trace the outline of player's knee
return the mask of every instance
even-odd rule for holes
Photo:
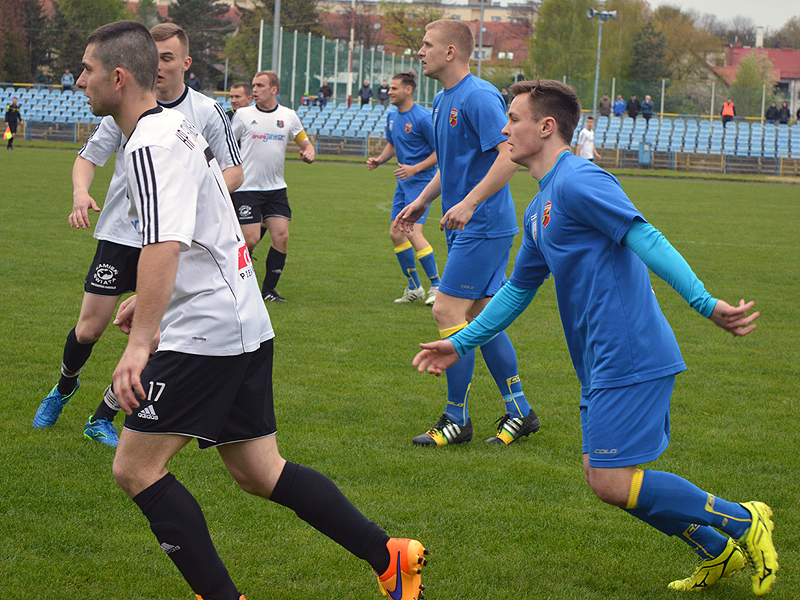
[[[594,475],[590,472],[587,472],[587,479],[594,494],[602,501],[608,504],[620,507],[626,506],[628,498],[628,489],[624,490],[613,482],[605,478]]]
[[[260,240],[260,234],[252,234],[244,233],[245,241],[249,250],[251,253]]]
[[[137,479],[133,471],[125,466],[125,464],[121,461],[115,460],[112,469],[113,476],[116,482],[123,491],[125,491],[128,496],[132,497],[136,494],[137,486]]]
[[[80,320],[75,329],[76,340],[81,344],[92,344],[97,342],[102,336],[109,322],[102,323],[95,320]]]

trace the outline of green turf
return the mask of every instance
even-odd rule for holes
[[[478,361],[470,399],[476,441],[446,449],[414,448],[409,440],[432,424],[444,409],[445,380],[415,373],[410,364],[418,342],[436,339],[436,327],[426,306],[392,304],[405,285],[388,238],[388,209],[393,187],[390,168],[369,173],[364,165],[289,162],[286,172],[293,211],[289,258],[279,288],[290,302],[269,307],[276,332],[275,383],[280,445],[286,458],[323,470],[369,516],[393,535],[419,537],[431,551],[425,582],[430,600],[563,599],[674,599],[665,584],[692,571],[694,559],[688,548],[595,499],[581,477],[578,386],[564,343],[551,279],[509,332],[517,350],[524,387],[543,423],[533,438],[502,448],[483,444],[504,408],[484,365]],[[149,531],[145,518],[116,486],[110,473],[113,451],[82,438],[82,424],[95,407],[126,342],[123,335],[110,329],[98,345],[82,376],[82,387],[53,429],[40,431],[30,427],[35,408],[57,379],[64,339],[77,318],[84,277],[96,245],[89,231],[70,230],[66,220],[71,208],[70,170],[75,151],[24,148],[2,154],[0,198],[0,462],[0,589],[5,599],[187,599],[193,596]],[[774,507],[781,568],[773,599],[800,597],[798,402],[800,255],[797,230],[800,212],[796,186],[628,178],[622,185],[640,209],[679,248],[711,292],[732,302],[751,297],[763,313],[756,333],[737,341],[697,315],[659,279],[652,283],[690,369],[678,378],[672,409],[672,445],[652,467],[681,473],[708,491],[731,500],[761,499]],[[282,509],[238,491],[213,450],[201,452],[192,444],[171,463],[171,469],[200,500],[222,557],[248,599],[381,598],[368,567]],[[749,576],[740,575],[703,594],[711,599],[751,598]],[[526,172],[512,181],[519,215],[538,187]],[[446,255],[434,208],[426,231],[442,268]],[[99,171],[93,192],[102,201],[112,165]],[[260,277],[267,251],[265,242],[254,251]]]

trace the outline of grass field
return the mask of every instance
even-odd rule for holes
[[[470,405],[476,436],[471,444],[441,449],[413,447],[409,440],[436,421],[444,407],[445,380],[415,373],[410,364],[418,342],[436,339],[436,327],[426,306],[391,304],[405,285],[388,241],[388,209],[394,185],[389,167],[370,174],[364,165],[289,162],[287,177],[294,216],[288,261],[279,288],[290,302],[269,307],[276,333],[275,383],[280,445],[285,458],[323,470],[369,516],[393,535],[418,537],[430,548],[430,562],[424,577],[429,600],[567,599],[614,600],[674,598],[666,583],[691,572],[695,561],[688,547],[599,502],[584,483],[580,466],[579,389],[563,338],[551,279],[509,331],[517,350],[524,387],[543,423],[539,434],[504,449],[482,444],[505,409],[484,364],[477,360]],[[82,374],[82,387],[53,429],[41,431],[30,427],[35,408],[57,379],[64,339],[77,317],[85,274],[96,246],[90,232],[70,230],[72,151],[25,148],[2,154],[0,197],[0,462],[0,596],[27,599],[187,599],[193,595],[151,535],[145,518],[114,483],[110,470],[114,451],[82,438],[82,425],[98,402],[126,342],[118,331],[107,331]],[[756,333],[737,341],[697,315],[658,278],[652,283],[680,344],[689,370],[678,378],[672,405],[672,445],[652,467],[681,474],[714,494],[733,500],[761,499],[774,507],[781,572],[771,598],[800,598],[800,537],[799,380],[800,203],[798,186],[625,178],[622,185],[640,209],[686,257],[712,294],[734,302],[754,298],[762,313]],[[252,600],[381,598],[368,567],[283,509],[239,492],[213,451],[201,452],[192,443],[170,465],[202,505],[219,550],[239,588]],[[703,593],[707,599],[752,598],[748,572]],[[511,182],[520,215],[538,187],[526,172]],[[442,268],[446,252],[434,209],[426,230]],[[101,201],[113,167],[99,170],[92,193]],[[267,242],[254,252],[261,277]]]

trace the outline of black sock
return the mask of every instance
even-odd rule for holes
[[[270,247],[266,262],[266,272],[262,288],[262,297],[266,292],[275,290],[285,264],[286,258],[286,254],[277,251],[274,247]]]
[[[386,545],[390,537],[376,524],[370,521],[350,502],[333,482],[324,475],[310,468],[293,463],[287,462],[271,496],[270,500],[294,510],[297,516],[325,535],[337,542],[357,557],[367,561],[380,576],[389,568],[390,558]]]
[[[61,377],[58,383],[58,391],[63,395],[68,395],[72,393],[77,386],[77,379],[80,372],[90,356],[95,343],[86,344],[82,344],[78,342],[75,332],[75,327],[69,333],[66,339],[61,370]]]
[[[93,420],[104,419],[112,422],[120,410],[120,406],[114,393],[112,385],[109,385],[104,392],[104,397],[93,416]]]
[[[238,600],[240,596],[213,544],[201,509],[192,494],[169,472],[161,479],[137,495],[133,499],[150,522],[150,526],[162,548],[174,563],[194,592],[206,600]]]

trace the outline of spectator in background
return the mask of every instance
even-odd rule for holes
[[[641,105],[641,113],[643,117],[649,126],[649,121],[653,116],[653,110],[654,106],[650,95],[645,95],[645,101]]]
[[[800,108],[798,108],[796,115],[796,122],[799,126],[800,124]]]
[[[318,94],[321,94],[321,102],[319,103],[320,107],[324,107],[333,95],[333,90],[327,81],[323,81],[322,85],[318,91]]]
[[[790,113],[788,104],[785,100],[778,111],[778,120],[780,124],[788,124],[790,117]]]
[[[626,107],[626,103],[621,94],[618,94],[617,98],[613,104],[613,108],[614,116],[618,117],[623,118]]]
[[[186,83],[187,86],[196,91],[200,93],[201,87],[201,83],[200,79],[196,77],[196,76],[193,72],[189,74],[189,78]]]
[[[5,122],[7,127],[10,131],[10,138],[8,136],[7,149],[13,150],[13,142],[17,129],[18,123],[23,121],[20,111],[20,106],[17,98],[12,98],[12,102],[8,105],[5,114]]]
[[[389,88],[388,81],[384,80],[378,90],[378,94],[377,98],[378,102],[381,106],[385,106],[389,98]]]
[[[600,115],[606,117],[610,116],[611,110],[611,101],[608,94],[603,94],[602,98],[598,101],[598,111]]]
[[[775,102],[772,102],[770,106],[767,109],[765,113],[765,120],[767,124],[774,124],[778,117],[778,109]]]
[[[630,117],[635,121],[635,120],[639,113],[641,105],[637,98],[635,94],[632,94],[630,100],[627,104],[627,112]]]
[[[502,88],[501,91],[501,95],[507,107],[510,104],[511,98],[507,88]]]
[[[736,115],[735,107],[734,102],[729,97],[725,103],[724,101],[721,111],[721,116],[724,129],[727,125],[727,123],[734,120]]]
[[[75,82],[74,76],[71,74],[69,69],[65,69],[65,71],[61,79],[62,91],[70,91]]]
[[[364,81],[363,85],[360,89],[358,93],[360,100],[361,107],[362,106],[369,104],[373,96],[373,92],[370,86],[368,81]]]

